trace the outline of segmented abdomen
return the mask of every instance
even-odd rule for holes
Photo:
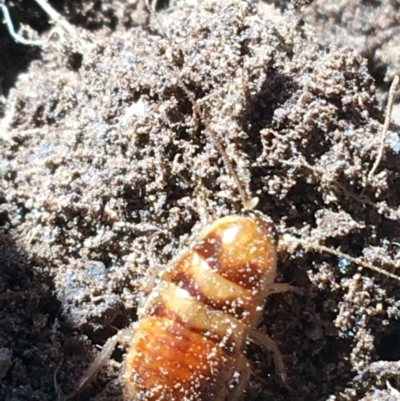
[[[147,401],[221,401],[227,396],[229,382],[235,370],[235,364],[242,349],[246,334],[246,327],[255,325],[261,312],[268,287],[274,281],[276,273],[276,248],[270,221],[253,213],[248,216],[230,216],[220,219],[205,228],[188,250],[180,255],[162,275],[160,282],[153,290],[146,302],[127,356],[124,375],[125,393],[128,400]]]

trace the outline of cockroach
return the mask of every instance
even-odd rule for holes
[[[153,289],[139,311],[139,320],[132,328],[123,330],[107,342],[99,356],[78,384],[77,392],[97,373],[101,366],[109,357],[118,342],[130,343],[126,357],[123,378],[125,399],[142,401],[181,400],[201,401],[205,400],[222,401],[228,394],[229,384],[236,372],[240,372],[240,378],[230,399],[235,400],[239,397],[250,375],[249,365],[242,352],[247,336],[272,351],[277,369],[284,383],[286,378],[282,357],[276,344],[270,337],[255,330],[263,310],[265,300],[268,294],[285,291],[293,288],[287,284],[275,284],[277,260],[277,248],[272,221],[267,217],[248,210],[241,215],[233,215],[221,218],[205,227],[189,248],[181,253],[161,275],[159,282]]]
[[[228,394],[229,384],[236,372],[240,373],[239,381],[230,399],[235,400],[240,395],[249,375],[249,366],[242,352],[247,337],[250,336],[273,351],[277,368],[286,383],[286,379],[281,355],[275,342],[267,336],[254,331],[262,312],[266,296],[270,293],[290,289],[286,284],[278,286],[274,283],[276,275],[277,249],[271,220],[263,216],[250,212],[221,218],[204,228],[189,248],[181,253],[161,275],[159,284],[153,289],[140,312],[140,319],[132,333],[123,376],[126,398],[130,400],[190,400],[197,401],[204,400],[223,401]]]

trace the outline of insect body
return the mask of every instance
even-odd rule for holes
[[[164,273],[159,284],[154,288],[142,310],[142,315],[132,339],[126,361],[124,377],[125,389],[128,399],[152,401],[167,400],[217,401],[225,399],[229,381],[235,372],[243,369],[243,357],[241,353],[249,328],[256,326],[263,308],[264,300],[276,276],[276,248],[271,221],[262,216],[252,213],[246,216],[234,215],[219,219],[204,229],[194,242],[190,249],[181,254]]]
[[[191,247],[177,257],[163,273],[139,311],[139,320],[133,328],[124,330],[108,340],[101,353],[82,378],[75,392],[66,398],[71,398],[94,377],[112,352],[117,342],[126,342],[129,346],[123,375],[124,391],[127,400],[144,401],[223,401],[229,393],[229,383],[237,372],[240,377],[230,399],[235,400],[241,393],[250,375],[248,363],[242,353],[244,344],[248,336],[274,352],[275,363],[284,383],[286,379],[281,355],[275,342],[271,338],[254,330],[262,313],[265,299],[270,292],[282,292],[293,288],[286,284],[275,284],[277,257],[277,246],[271,219],[255,212],[248,212],[242,215],[233,215],[221,218],[206,227],[194,241]]]

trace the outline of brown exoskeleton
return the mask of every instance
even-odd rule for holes
[[[123,330],[108,340],[100,354],[81,379],[76,390],[69,398],[81,390],[97,373],[103,364],[110,356],[118,342],[128,343],[129,348],[125,361],[123,374],[124,394],[127,400],[148,401],[178,401],[182,400],[201,401],[205,400],[222,401],[228,396],[230,383],[236,373],[240,374],[237,385],[230,395],[230,400],[236,400],[241,394],[250,375],[249,364],[242,353],[247,337],[273,351],[276,368],[286,385],[286,376],[281,354],[275,342],[268,336],[256,330],[268,294],[295,289],[287,284],[275,284],[277,261],[277,245],[272,220],[260,213],[247,209],[240,215],[232,215],[218,219],[204,228],[188,249],[180,253],[161,274],[158,282],[139,308],[139,320],[131,328]],[[223,155],[244,195],[243,189],[223,149],[221,149]],[[252,207],[256,201],[243,198],[244,207]]]

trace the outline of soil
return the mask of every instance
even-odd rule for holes
[[[0,32],[0,67],[4,96],[0,104],[0,399],[5,401],[56,400],[71,391],[107,339],[136,320],[137,304],[150,277],[187,245],[202,226],[219,217],[242,211],[238,189],[215,146],[215,135],[221,138],[247,192],[259,198],[258,210],[274,219],[280,241],[278,282],[288,282],[302,289],[303,295],[292,293],[270,295],[260,327],[275,339],[282,353],[291,389],[284,387],[275,371],[271,354],[250,343],[245,350],[254,371],[244,397],[249,401],[340,400],[400,400],[400,280],[294,241],[289,236],[340,251],[400,277],[400,120],[395,103],[393,121],[385,137],[383,155],[376,170],[371,174],[380,146],[389,85],[399,71],[400,3],[393,0],[371,1],[305,1],[268,3],[224,0],[158,2],[157,17],[150,15],[142,1],[59,1],[53,5],[69,22],[69,28],[49,25],[49,18],[34,2],[14,1],[9,8],[16,25],[26,24],[25,33],[47,39],[40,48],[16,44],[3,26]],[[117,348],[98,376],[75,400],[122,400],[121,373],[125,349]]]

